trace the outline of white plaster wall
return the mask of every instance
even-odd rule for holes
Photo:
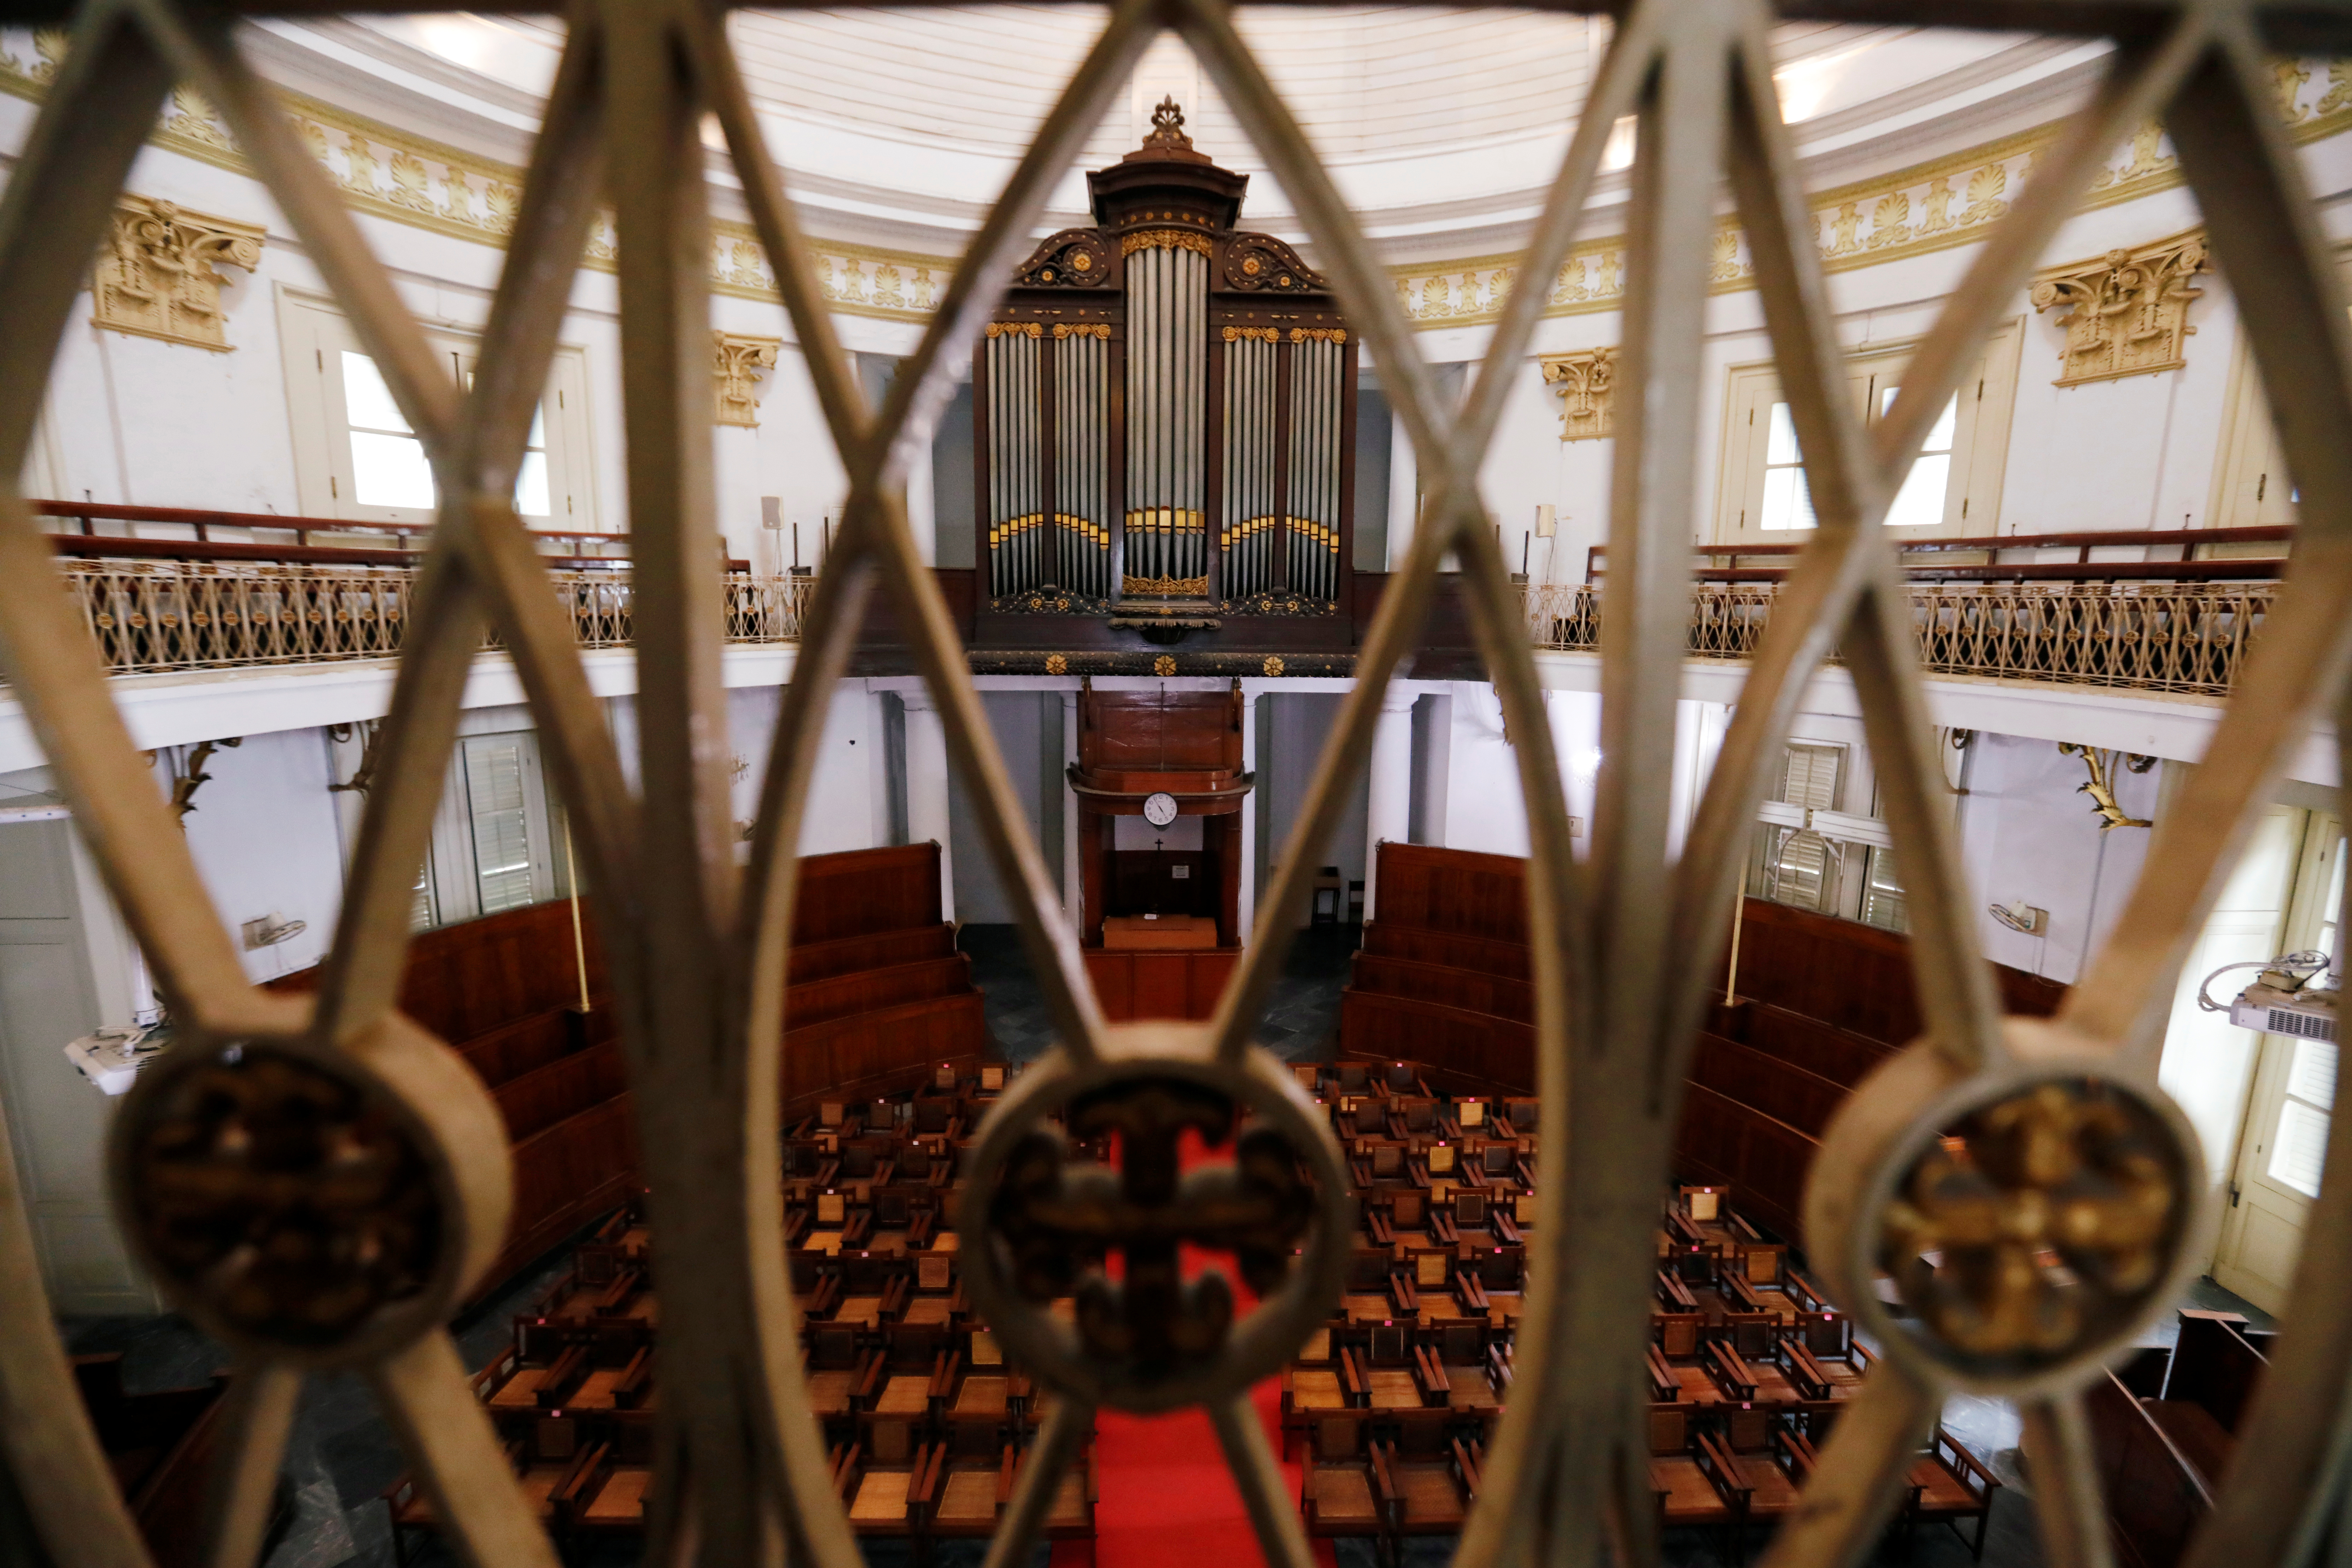
[[[248,975],[259,981],[316,963],[331,942],[342,892],[342,861],[327,738],[321,730],[300,730],[249,736],[235,748],[215,749],[203,765],[211,777],[194,795],[194,807],[183,820],[189,849],[222,921],[235,937],[242,923],[267,915],[305,921],[308,929],[281,943],[240,952]],[[168,793],[170,784],[159,768],[159,785]]]
[[[1525,799],[1519,785],[1517,756],[1506,737],[1501,705],[1492,687],[1483,682],[1453,682],[1444,842],[1450,848],[1525,857],[1528,847]]]
[[[1268,690],[1258,700],[1269,718],[1256,763],[1259,809],[1267,815],[1269,875],[1300,851],[1292,840],[1314,772],[1329,740],[1344,699],[1339,692]],[[1368,784],[1360,776],[1351,786],[1329,842],[1304,849],[1315,866],[1337,865],[1343,881],[1366,879]]]
[[[1960,812],[1964,863],[1980,904],[2030,905],[2049,910],[2046,933],[2032,937],[2009,930],[1979,908],[1977,925],[1988,958],[2072,984],[2115,921],[2145,862],[2150,829],[2126,827],[2102,828],[2087,795],[2076,792],[2087,776],[2083,758],[2061,753],[2050,742],[1979,733],[1974,742]],[[2160,773],[2134,774],[2116,767],[2116,798],[2131,816],[2155,819]]]

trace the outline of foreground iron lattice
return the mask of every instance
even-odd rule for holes
[[[1517,1383],[1459,1561],[1653,1561],[1640,1352],[1659,1194],[1713,950],[1773,758],[1807,679],[1832,646],[1847,661],[1906,875],[1928,1036],[1862,1088],[1827,1135],[1810,1200],[1808,1241],[1831,1287],[1888,1346],[1769,1562],[1850,1563],[1869,1550],[1944,1393],[1962,1387],[2019,1398],[2050,1561],[2097,1563],[2108,1548],[2078,1390],[2177,1291],[2207,1222],[2200,1155],[2154,1083],[2177,973],[2262,804],[2316,713],[2337,710],[2352,644],[2352,342],[2332,258],[2276,121],[2269,53],[2352,47],[2352,7],[2312,0],[1811,0],[1780,14],[2110,37],[2106,76],[1977,255],[1906,374],[1898,405],[1866,435],[1845,397],[1811,223],[1778,115],[1762,0],[1636,0],[1626,10],[1517,276],[1551,277],[1569,250],[1612,126],[1638,117],[1605,614],[1603,751],[1593,846],[1572,846],[1519,609],[1474,479],[1544,292],[1516,289],[1458,414],[1447,413],[1385,278],[1320,163],[1217,0],[1119,0],[943,294],[919,348],[878,410],[850,374],[730,49],[723,9],[680,0],[583,0],[551,92],[478,379],[462,393],[242,54],[235,10],[178,0],[90,0],[0,208],[0,474],[17,474],[60,334],[130,164],[176,83],[217,104],[430,451],[446,501],[416,586],[392,715],[323,984],[314,1002],[258,994],[246,981],[47,549],[13,491],[0,499],[0,652],[76,814],[183,1025],[184,1045],[144,1080],[119,1119],[118,1211],[173,1301],[236,1351],[209,1562],[252,1563],[301,1376],[355,1368],[370,1382],[466,1557],[486,1568],[553,1568],[440,1325],[497,1248],[509,1203],[501,1127],[485,1091],[394,1007],[415,868],[452,742],[460,689],[488,627],[514,653],[595,890],[655,1197],[667,1318],[651,1562],[854,1565],[793,1344],[774,1164],[783,965],[800,816],[823,716],[877,585],[890,596],[944,718],[1063,1044],[1008,1097],[973,1152],[971,1289],[1059,1396],[989,1563],[1024,1561],[1062,1461],[1096,1405],[1206,1404],[1270,1559],[1310,1560],[1246,1394],[1329,1306],[1345,1193],[1335,1146],[1272,1058],[1250,1042],[1318,856],[1286,851],[1246,959],[1208,1025],[1107,1025],[906,524],[903,474],[952,377],[950,354],[978,337],[1050,190],[1153,37],[1172,28],[1199,56],[1310,229],[1319,260],[1366,334],[1424,475],[1426,510],[1310,792],[1298,842],[1328,840],[1439,566],[1458,551],[1481,647],[1517,745],[1530,861],[1546,1173]],[[2110,148],[2159,116],[2203,205],[2302,493],[2302,535],[2209,758],[2160,826],[2147,876],[2066,1010],[2050,1025],[2000,1016],[1940,800],[1911,615],[1877,524],[1931,423]],[[811,609],[748,866],[732,854],[711,558],[703,119],[715,114],[851,479],[846,520]],[[1028,1304],[997,1223],[1036,1225],[1051,1205],[993,1202],[1044,1111],[1084,1105],[1125,1117],[1203,1095],[1252,1107],[1322,1181],[1302,1214],[1278,1181],[1255,1187],[1261,1251],[1297,1233],[1304,1250],[1228,1329],[1177,1312],[1143,1342],[1173,1348],[1149,1366]],[[1674,703],[1687,631],[1704,300],[1718,181],[1727,174],[1803,449],[1820,527],[1776,605],[1685,853],[1669,858]],[[617,215],[642,794],[620,757],[509,498],[596,202]],[[2288,1563],[2308,1548],[2333,1500],[2352,1341],[2352,1184],[2336,1184],[2313,1213],[2294,1301],[2237,1468],[2189,1561]],[[131,1568],[147,1561],[76,1398],[38,1285],[13,1164],[0,1157],[0,1449],[59,1568]],[[365,1156],[286,1168],[318,1190],[285,1193],[215,1169],[194,1181],[207,1094],[269,1118],[330,1111]],[[1873,1276],[1935,1237],[1966,1262],[1899,1323],[1878,1304]],[[2003,1150],[1990,1192],[1954,1192],[1935,1163],[1936,1131],[1969,1121]],[[2081,1283],[2057,1308],[2003,1260],[2041,1240],[2001,1215],[2072,1215],[2048,1239]],[[224,1267],[207,1237],[234,1218],[281,1235],[300,1268]],[[344,1267],[353,1234],[374,1236],[376,1265]]]

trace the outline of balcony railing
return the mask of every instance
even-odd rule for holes
[[[1933,673],[2190,694],[2227,694],[2278,588],[2276,582],[1913,584],[1907,588],[1923,665]],[[387,658],[400,650],[418,570],[407,565],[67,558],[58,564],[110,671],[120,675]],[[1780,583],[1700,583],[1694,587],[1687,649],[1693,658],[1737,660],[1754,657],[1783,590]],[[625,647],[633,641],[631,569],[619,561],[609,566],[550,568],[549,587],[570,610],[579,647]],[[795,643],[816,579],[810,575],[771,577],[730,570],[723,578],[729,643]],[[1597,650],[1601,588],[1596,584],[1531,587],[1525,599],[1528,633],[1539,648]]]
[[[415,567],[91,559],[64,559],[58,564],[110,673],[120,675],[388,658],[401,648],[419,572]],[[728,641],[743,645],[797,642],[814,577],[760,577],[730,571],[724,578]],[[571,611],[577,645],[591,648],[629,646],[633,638],[631,573],[624,563],[612,568],[551,569],[549,585]],[[485,649],[500,646],[495,636],[488,636]]]
[[[1914,584],[1907,588],[1922,664],[1930,673],[2084,685],[2182,694],[2227,694],[2234,685],[2247,649],[2281,586],[2275,581],[2197,584]],[[1758,650],[1783,588],[1774,584],[1702,584],[1695,588],[1687,650],[1696,658],[1746,659]],[[1528,634],[1539,648],[1597,650],[1601,589],[1594,584],[1533,587],[1526,598]]]

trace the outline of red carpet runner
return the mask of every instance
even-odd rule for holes
[[[1106,1410],[1097,1415],[1098,1499],[1091,1568],[1258,1568],[1265,1561],[1207,1415],[1195,1409],[1162,1417],[1142,1418]],[[1268,1378],[1254,1390],[1254,1400],[1272,1447],[1279,1454],[1279,1380]],[[1089,1544],[1076,1542],[1055,1543],[1051,1568],[1089,1568]],[[1221,1267],[1234,1286],[1237,1310],[1244,1314],[1257,1304],[1226,1258]],[[1300,1466],[1294,1461],[1282,1464],[1288,1505],[1296,1510],[1301,1480]],[[1185,1133],[1181,1157],[1187,1169],[1210,1158],[1193,1133]],[[1321,1568],[1338,1568],[1331,1542],[1311,1542]],[[1208,1260],[1187,1247],[1185,1273],[1194,1278]]]

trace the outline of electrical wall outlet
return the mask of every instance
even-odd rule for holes
[[[2046,934],[2049,917],[2047,910],[2026,904],[2021,900],[2009,905],[1996,904],[1990,906],[1990,912],[2003,927],[2023,934],[2041,936]]]
[[[245,947],[248,950],[258,950],[281,943],[307,930],[307,922],[299,920],[285,921],[276,911],[264,916],[242,923],[241,929]]]

